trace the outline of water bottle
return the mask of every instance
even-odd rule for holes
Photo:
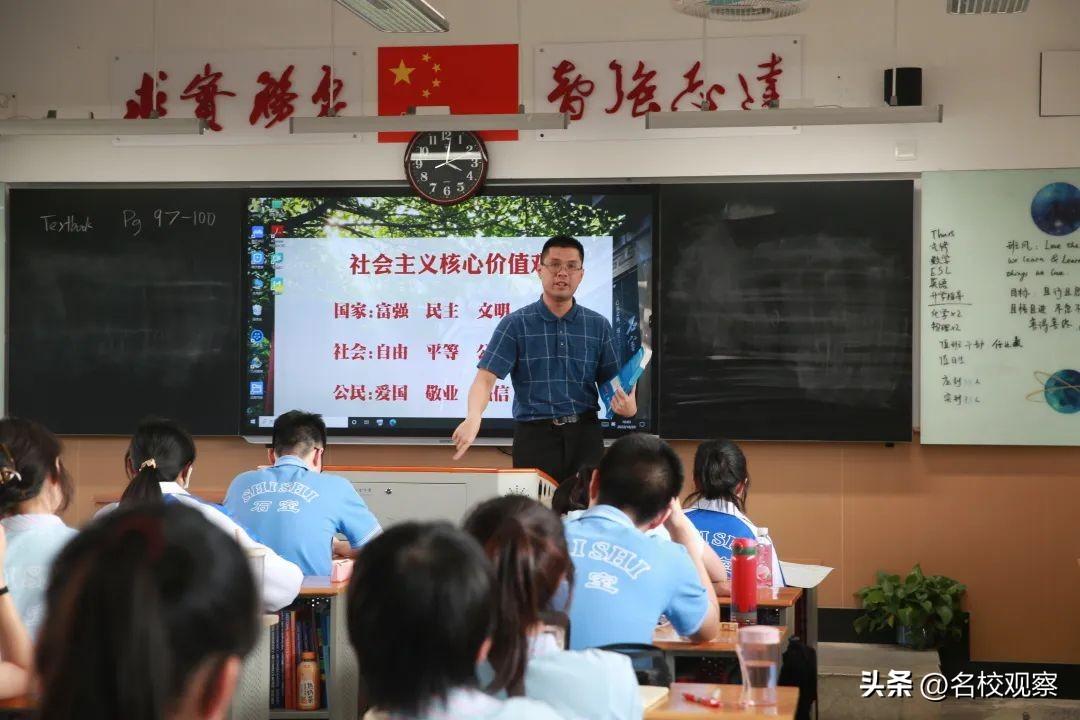
[[[757,542],[750,538],[737,538],[732,543],[731,576],[731,620],[741,625],[748,625],[757,623]]]
[[[757,569],[756,574],[758,588],[773,588],[773,572],[772,574],[774,548],[768,536],[768,528],[764,527],[759,527],[756,532],[757,552]]]
[[[317,710],[321,707],[320,690],[320,675],[315,653],[308,651],[301,654],[302,661],[298,664],[297,699],[297,710]]]
[[[740,627],[737,634],[736,649],[743,680],[742,702],[752,706],[767,706],[776,704],[778,674],[781,661],[780,644],[782,636],[778,627],[760,626]]]

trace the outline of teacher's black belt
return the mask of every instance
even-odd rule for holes
[[[596,411],[589,411],[584,413],[553,418],[524,421],[524,424],[535,425],[550,425],[558,427],[580,423],[593,422],[597,421],[597,415]]]

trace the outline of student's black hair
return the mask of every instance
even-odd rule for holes
[[[552,510],[560,516],[572,511],[587,509],[589,504],[589,487],[595,466],[586,465],[573,475],[561,481],[552,497],[551,504]]]
[[[694,491],[687,499],[688,506],[700,499],[728,501],[742,512],[746,512],[746,503],[750,478],[745,457],[738,445],[729,440],[718,439],[703,442],[699,445],[695,455],[693,473]],[[737,488],[745,480],[742,494],[737,493]]]
[[[167,717],[184,692],[190,678],[208,662],[220,667],[230,656],[245,656],[255,644],[258,630],[258,597],[247,558],[235,540],[206,520],[200,512],[175,502],[124,506],[93,521],[61,550],[52,566],[46,592],[47,613],[36,647],[36,665],[42,684],[40,715],[41,720],[75,720],[117,718],[152,720]]]
[[[159,482],[174,482],[183,471],[196,460],[196,448],[191,435],[183,428],[171,420],[160,418],[147,418],[140,423],[131,440],[126,455],[131,467],[135,471],[121,497],[121,503],[161,501],[162,495]]]
[[[316,447],[324,448],[327,440],[326,426],[321,415],[294,410],[283,414],[276,419],[273,428],[272,442],[274,451],[278,456],[287,455],[296,455],[301,456],[306,454]]]
[[[584,263],[585,253],[582,243],[573,237],[565,235],[555,235],[550,238],[544,243],[541,253],[541,262],[545,259],[550,248],[554,247],[575,249],[579,252],[582,263]]]
[[[492,632],[494,619],[493,571],[477,541],[448,523],[409,523],[395,525],[364,546],[357,557],[348,593],[348,633],[358,659],[359,671],[372,707],[387,713],[413,716],[425,714],[432,705],[445,701],[452,689],[477,686],[476,664],[482,645]]]
[[[496,675],[488,691],[506,690],[510,696],[523,696],[525,671],[529,653],[529,630],[542,622],[541,616],[564,581],[572,588],[574,567],[570,559],[562,522],[554,512],[532,499],[517,495],[509,495],[482,502],[470,512],[464,522],[464,529],[480,543],[496,569],[497,617],[489,659]]]
[[[0,515],[9,515],[15,513],[19,504],[37,497],[41,492],[47,479],[54,477],[58,481],[62,497],[61,505],[57,510],[65,510],[69,503],[73,492],[71,480],[61,460],[62,445],[57,437],[42,425],[31,420],[12,417],[0,420]]]
[[[633,433],[620,438],[607,450],[598,467],[599,481],[598,503],[611,505],[623,511],[636,523],[644,523],[659,515],[681,491],[683,480],[682,464],[677,454],[667,443],[655,436],[639,433]]]

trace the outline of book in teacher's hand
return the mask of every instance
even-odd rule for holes
[[[615,414],[611,409],[611,402],[619,388],[628,393],[632,390],[634,386],[651,360],[652,352],[650,347],[643,343],[640,347],[622,367],[614,377],[599,386],[601,398],[607,410],[607,417],[612,418]]]

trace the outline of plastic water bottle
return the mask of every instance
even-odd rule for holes
[[[320,690],[320,675],[315,652],[303,652],[301,656],[302,660],[298,665],[297,698],[297,710],[317,710],[321,707]]]
[[[758,588],[772,588],[773,584],[773,573],[772,573],[774,550],[773,546],[768,536],[768,527],[759,527],[756,532],[757,536],[756,540],[757,544],[757,567],[756,574]]]
[[[732,543],[731,580],[731,620],[741,625],[748,625],[757,623],[757,542],[750,538],[737,538]]]
[[[752,706],[767,706],[776,704],[778,673],[781,660],[780,645],[781,635],[778,627],[760,626],[739,627],[736,644],[736,652],[739,660],[743,681],[742,702]]]

